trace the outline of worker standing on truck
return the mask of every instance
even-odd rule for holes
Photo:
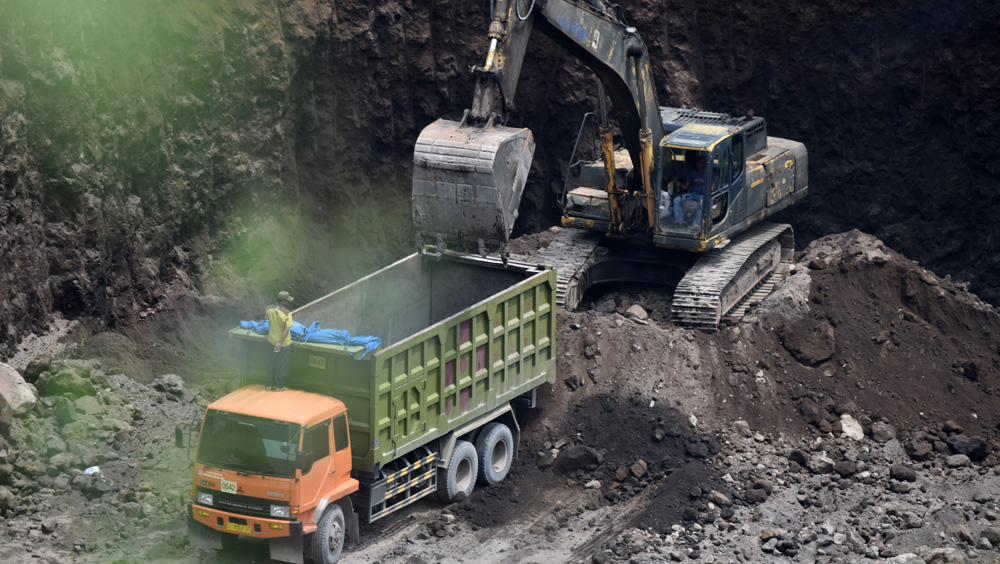
[[[273,353],[269,357],[268,372],[266,390],[270,391],[275,390],[280,391],[284,390],[284,383],[290,352],[291,337],[290,332],[293,322],[291,313],[288,308],[294,299],[287,291],[280,291],[277,296],[278,304],[267,306],[266,311],[266,318],[269,324],[267,340],[274,346]]]

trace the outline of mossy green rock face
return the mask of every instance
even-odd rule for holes
[[[42,373],[39,377],[36,386],[42,396],[59,396],[68,394],[75,399],[85,396],[92,396],[96,394],[96,390],[90,379],[90,374],[89,370],[68,366],[62,366],[55,371]]]

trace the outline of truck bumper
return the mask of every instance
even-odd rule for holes
[[[269,543],[270,559],[297,564],[303,564],[304,535],[302,522],[259,518],[235,514],[195,504],[189,504],[187,515],[189,538],[191,545],[197,548],[213,549],[218,550],[222,549],[222,535],[227,534],[265,540]]]

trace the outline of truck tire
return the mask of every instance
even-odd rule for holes
[[[316,564],[333,564],[337,562],[343,549],[346,528],[344,514],[342,508],[336,504],[330,504],[318,523],[317,530],[313,533],[311,541],[312,555],[312,561]]]
[[[476,449],[469,441],[459,440],[456,444],[452,455],[447,467],[439,471],[438,497],[442,502],[447,503],[462,501],[470,495],[474,488],[478,472],[478,461]]]
[[[478,455],[479,469],[479,483],[492,486],[497,484],[503,480],[509,472],[512,464],[513,454],[513,440],[511,432],[508,426],[502,423],[493,422],[487,425],[482,429],[476,441],[476,450]]]

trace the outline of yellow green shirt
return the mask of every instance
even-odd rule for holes
[[[293,322],[291,312],[279,305],[270,305],[266,310],[266,318],[269,323],[268,340],[272,345],[277,345],[283,334],[288,327],[289,332],[281,343],[282,347],[290,345],[291,341],[290,329]]]

